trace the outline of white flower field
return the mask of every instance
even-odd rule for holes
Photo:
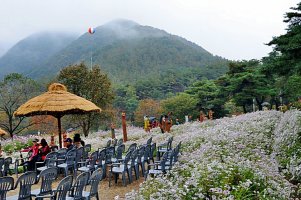
[[[300,178],[300,140],[299,135],[301,126],[301,112],[297,111],[289,111],[284,114],[276,111],[265,111],[261,112],[250,113],[233,118],[224,118],[219,120],[209,121],[201,124],[196,122],[179,126],[173,126],[174,143],[182,142],[182,153],[179,163],[168,174],[154,179],[150,178],[143,184],[138,191],[127,194],[127,199],[295,199],[299,196],[298,185],[294,185]],[[154,137],[157,142],[162,139]]]

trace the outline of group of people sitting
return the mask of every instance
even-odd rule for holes
[[[46,140],[44,138],[42,138],[40,144],[38,139],[35,139],[31,142],[33,142],[33,144],[29,149],[29,151],[32,151],[32,153],[28,160],[28,161],[25,162],[20,165],[25,165],[28,171],[32,171],[36,169],[35,168],[36,162],[41,162],[45,160],[47,154],[51,152],[51,149]],[[73,138],[73,141],[71,138],[67,138],[64,140],[64,144],[63,145],[65,149],[66,147],[68,152],[69,151],[73,149],[78,148],[85,145],[85,142],[81,139],[79,134],[75,134]]]
[[[81,139],[79,134],[75,134],[73,138],[73,140],[70,138],[68,138],[64,139],[64,143],[63,145],[66,149],[67,147],[67,151],[71,151],[70,150],[85,146],[85,142]]]
[[[40,144],[38,139],[35,139],[32,141],[33,143],[32,147],[28,150],[32,152],[31,156],[27,159],[29,160],[21,164],[26,166],[28,171],[33,171],[35,168],[35,163],[37,162],[44,161],[46,157],[46,156],[51,150],[46,140],[44,138],[42,138]]]

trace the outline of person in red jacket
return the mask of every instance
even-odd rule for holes
[[[39,144],[41,144],[39,148],[41,156],[41,160],[44,161],[46,157],[47,154],[50,153],[50,146],[49,148],[48,144],[44,138],[42,140],[41,138],[41,143]]]
[[[41,155],[39,153],[39,146],[40,146],[38,142],[38,139],[34,139],[33,141],[33,145],[30,150],[31,152],[32,150],[32,154],[28,161],[24,163],[27,167],[28,172],[29,171],[33,171],[35,168],[35,162],[41,161]]]

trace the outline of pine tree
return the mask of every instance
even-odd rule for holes
[[[284,34],[277,37],[274,37],[272,41],[267,44],[274,47],[273,51],[269,57],[262,59],[267,65],[269,71],[280,75],[287,76],[294,74],[301,74],[301,3],[297,3],[297,7],[291,8],[293,10],[290,12],[286,12],[284,22],[288,24],[287,33]]]

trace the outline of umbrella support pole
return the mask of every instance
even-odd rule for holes
[[[61,116],[57,117],[58,123],[58,127],[59,141],[59,145],[61,149],[62,147],[62,143],[61,128],[61,117],[59,117]]]

